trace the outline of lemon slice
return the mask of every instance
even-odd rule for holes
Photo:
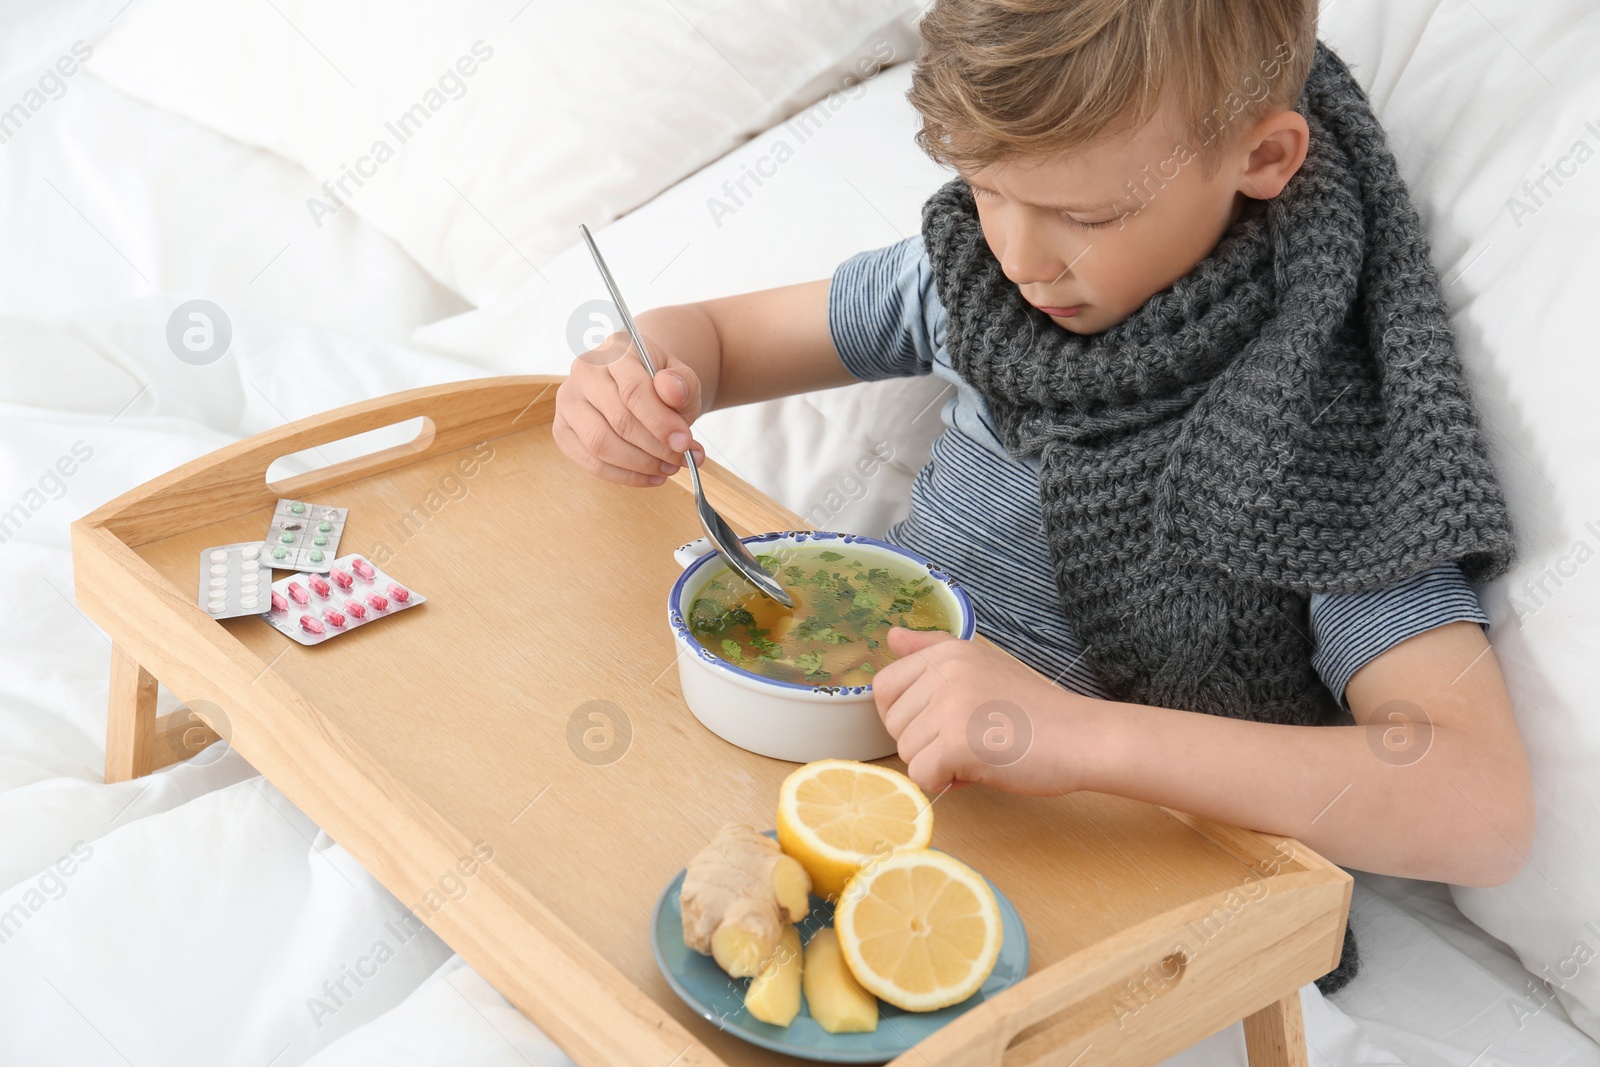
[[[848,760],[828,759],[805,764],[789,774],[780,787],[776,826],[780,846],[809,872],[816,895],[832,900],[843,890],[846,881],[864,865],[901,848],[923,848],[931,841],[933,823],[931,807],[924,793],[905,774],[877,765]]]
[[[845,962],[862,987],[883,1000],[907,1011],[931,1011],[961,1002],[976,992],[994,969],[1003,939],[1001,914],[993,891],[974,869],[940,851],[917,849],[895,853],[864,868],[848,882],[835,912],[834,925]]]

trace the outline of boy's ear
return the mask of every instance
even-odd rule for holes
[[[1269,199],[1278,195],[1303,163],[1309,147],[1309,129],[1305,119],[1297,110],[1282,110],[1260,119],[1243,145],[1248,154],[1239,178],[1238,191],[1256,199]]]

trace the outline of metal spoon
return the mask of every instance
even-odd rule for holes
[[[731,566],[763,593],[790,608],[794,607],[793,599],[770,573],[761,567],[737,535],[708,503],[692,451],[685,450],[684,455],[694,488],[697,512],[711,541]],[[579,229],[606,285],[643,364],[653,378],[656,371],[625,302],[587,226],[580,223]]]

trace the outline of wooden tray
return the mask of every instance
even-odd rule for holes
[[[579,1063],[640,1067],[801,1063],[734,1038],[682,1005],[658,972],[648,937],[652,905],[672,875],[728,819],[771,827],[779,782],[794,766],[734,748],[700,726],[682,702],[664,600],[679,571],[672,549],[700,534],[685,471],[651,491],[604,483],[564,458],[549,434],[559,376],[526,376],[422,388],[346,407],[230,445],[131,491],[72,525],[77,602],[114,640],[106,780],[125,780],[187,755],[219,733]],[[1306,1063],[1297,990],[1338,963],[1352,884],[1347,873],[1299,844],[1115,796],[1086,792],[1044,800],[973,787],[938,802],[936,844],[979,868],[1012,898],[1029,929],[1031,975],[892,1061],[905,1067],[1057,1063],[1153,1064],[1242,1018],[1254,1067]],[[361,551],[430,598],[428,603],[319,647],[301,647],[254,617],[214,622],[194,602],[199,549],[262,537],[279,495],[350,508],[341,553]],[[421,416],[424,430],[410,443],[269,486],[264,474],[278,457]],[[709,461],[701,468],[710,499],[741,534],[807,527],[803,520]],[[153,709],[157,677],[204,721],[181,709],[158,723]]]

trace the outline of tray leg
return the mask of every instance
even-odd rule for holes
[[[1308,1061],[1299,993],[1298,989],[1282,999],[1243,1019],[1248,1062],[1251,1067],[1307,1067]]]
[[[154,755],[156,736],[156,718],[157,680],[142,668],[121,646],[113,643],[108,710],[105,781],[111,783],[130,780],[150,774],[154,768]]]

